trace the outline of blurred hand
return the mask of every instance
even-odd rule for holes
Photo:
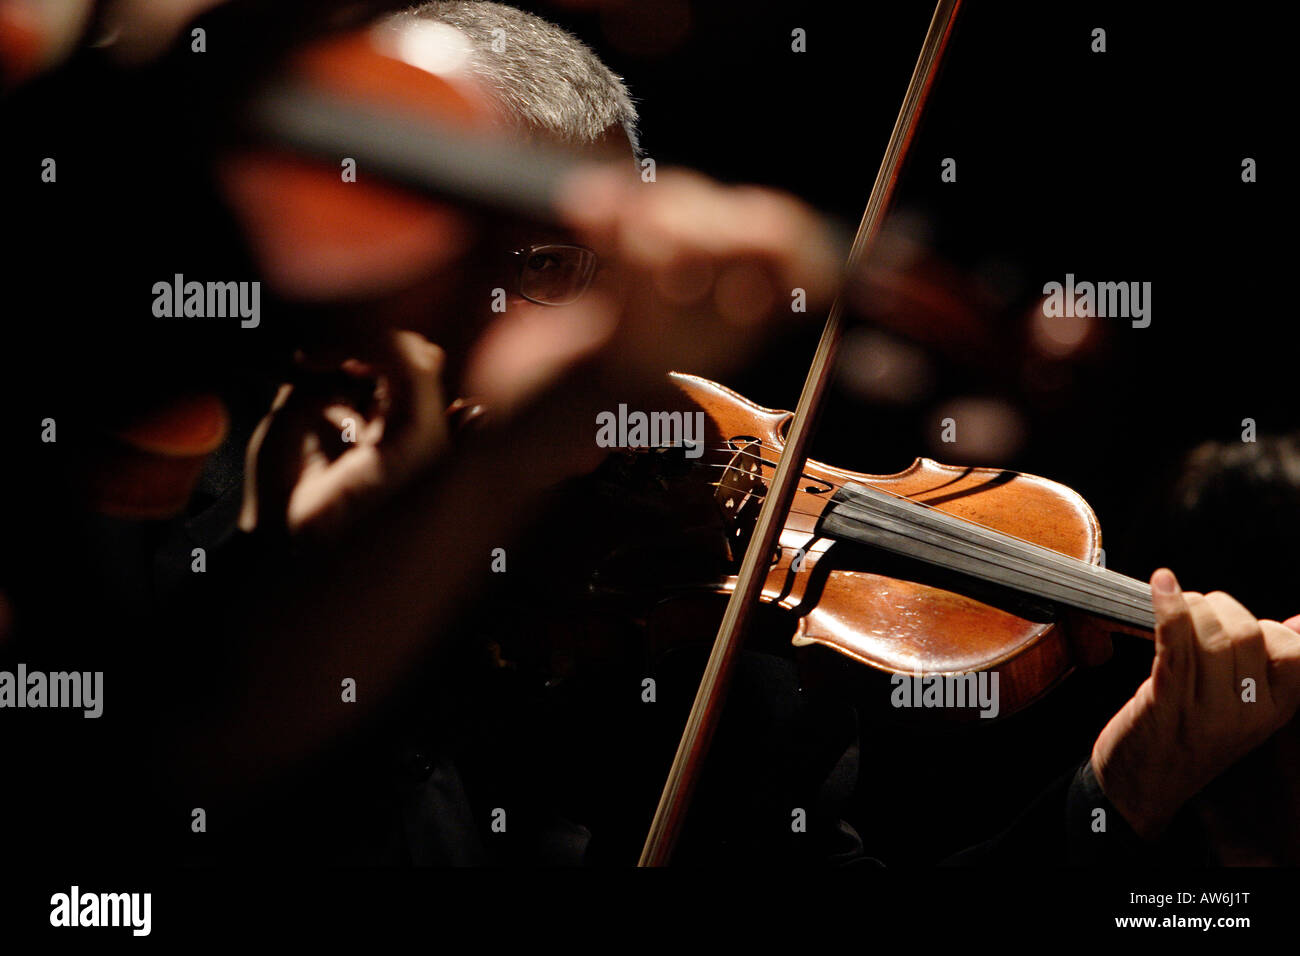
[[[448,426],[440,379],[443,351],[413,331],[386,331],[375,341],[370,354],[343,362],[338,371],[363,383],[378,379],[371,402],[358,407],[338,398],[339,388],[324,390],[306,384],[282,385],[270,411],[260,423],[248,445],[244,500],[239,523],[244,531],[259,529],[320,538],[336,534],[433,464],[448,443]]]
[[[792,198],[762,188],[724,186],[694,172],[668,170],[656,182],[644,183],[622,165],[581,170],[565,187],[560,213],[577,240],[599,254],[602,268],[588,296],[569,307],[529,309],[525,321],[504,321],[486,335],[467,378],[468,391],[495,407],[512,406],[580,361],[588,362],[600,381],[628,401],[661,387],[669,370],[722,378],[744,365],[774,332],[795,321],[815,320],[835,291],[841,267],[840,254],[816,213]],[[803,308],[794,312],[796,288]]]
[[[1275,621],[1258,621],[1241,604],[1223,592],[1183,594],[1170,570],[1160,569],[1150,579],[1156,616],[1156,652],[1151,675],[1101,732],[1093,748],[1092,765],[1104,792],[1138,834],[1147,838],[1158,836],[1181,806],[1210,782],[1290,721],[1300,705],[1300,633]],[[1243,700],[1246,678],[1254,680],[1254,700]]]
[[[581,176],[573,185],[564,209],[571,224],[609,265],[597,287],[615,302],[620,313],[617,357],[629,369],[651,364],[701,374],[721,374],[741,366],[772,330],[784,323],[816,315],[834,293],[842,260],[815,213],[795,199],[764,188],[724,186],[687,170],[667,170],[652,184],[629,178],[618,171],[603,170]],[[807,313],[792,311],[795,289],[804,290]]]

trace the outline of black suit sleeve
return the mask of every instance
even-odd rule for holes
[[[1006,830],[991,839],[947,858],[945,865],[994,867],[1020,865],[1057,866],[1148,866],[1178,864],[1205,864],[1205,839],[1191,814],[1183,812],[1160,838],[1149,842],[1139,837],[1103,792],[1088,759],[1074,769],[1056,780]]]

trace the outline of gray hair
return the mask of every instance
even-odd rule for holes
[[[636,109],[622,78],[606,67],[590,48],[566,31],[536,15],[500,3],[477,0],[442,0],[413,7],[406,15],[429,19],[458,28],[470,41],[473,52],[470,66],[508,122],[528,133],[577,147],[597,144],[613,126],[622,126],[636,158],[640,157]]]

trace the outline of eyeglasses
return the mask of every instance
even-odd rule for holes
[[[515,289],[524,299],[538,304],[556,306],[570,304],[582,296],[590,286],[598,269],[598,258],[592,250],[583,246],[564,244],[536,244],[524,248],[513,250],[511,256],[515,262],[517,283]]]

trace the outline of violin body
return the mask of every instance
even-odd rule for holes
[[[1094,512],[1076,492],[1057,482],[1000,469],[950,466],[922,458],[895,475],[867,475],[808,460],[766,576],[761,598],[795,616],[794,645],[822,645],[880,671],[909,675],[947,675],[996,670],[999,676],[1000,713],[1011,713],[1043,694],[1074,667],[1072,630],[1111,630],[1100,622],[976,587],[818,533],[818,525],[835,489],[852,480],[1089,563],[1098,563],[1101,552],[1100,528]],[[773,463],[780,455],[793,413],[765,408],[712,381],[674,373],[672,379],[689,402],[705,412],[707,463],[729,477],[717,483],[715,497],[722,512],[730,517],[729,533],[741,543],[765,487],[750,448],[760,441],[764,460]],[[734,575],[716,584],[725,593],[736,583]]]

